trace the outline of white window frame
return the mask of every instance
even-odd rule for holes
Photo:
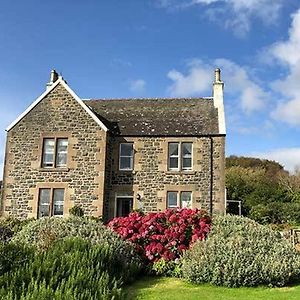
[[[65,188],[57,187],[42,187],[38,189],[38,210],[37,217],[40,218],[44,216],[39,216],[40,212],[40,203],[41,199],[40,198],[41,190],[50,190],[49,208],[49,213],[48,217],[54,216],[57,217],[62,217],[64,216],[65,200],[66,194],[66,190]],[[58,190],[56,189],[61,189],[64,191],[63,204],[63,214],[61,215],[55,215],[53,214],[54,210],[54,190]]]
[[[132,171],[134,166],[134,152],[133,143],[131,142],[127,142],[123,143],[120,143],[119,148],[119,170],[122,171]],[[128,145],[128,144],[132,146],[132,156],[126,156],[122,155],[121,157],[121,149],[122,145]],[[127,158],[131,158],[131,164],[130,168],[121,168],[121,159],[122,157]]]
[[[66,137],[43,137],[42,142],[42,147],[41,164],[41,168],[47,169],[62,168],[66,168],[68,164],[68,155],[69,143],[69,139]],[[54,142],[54,143],[53,162],[51,166],[44,165],[45,146],[45,141],[47,140],[53,140]],[[60,140],[67,140],[66,160],[66,164],[58,165],[57,162],[58,152],[58,147],[57,147],[59,139]]]
[[[179,142],[168,142],[168,154],[167,152],[168,158],[168,170],[171,171],[192,171],[193,169],[193,142],[189,142],[181,141]],[[183,153],[183,149],[182,144],[191,144],[191,167],[189,168],[183,168],[183,157],[184,159]],[[170,144],[178,144],[178,155],[171,156],[170,153],[170,149],[169,151]],[[170,161],[171,157],[173,158],[177,157],[178,161],[178,168],[171,168],[170,165]]]
[[[167,194],[167,208],[173,209],[176,208],[180,207],[177,205],[180,204],[179,201],[179,192],[177,191],[168,191]],[[177,202],[176,206],[169,206],[169,194],[171,193],[176,193]]]
[[[193,168],[193,143],[189,142],[181,142],[180,145],[180,149],[181,161],[181,165],[180,165],[182,170],[185,171],[191,171]],[[191,167],[187,168],[184,168],[183,165],[183,159],[187,157],[184,157],[183,152],[183,144],[191,144],[191,158],[190,156],[191,162]]]
[[[167,207],[168,209],[183,208],[182,205],[182,196],[181,198],[182,193],[189,193],[191,194],[191,198],[190,202],[191,200],[190,207],[188,208],[192,208],[193,198],[193,192],[189,190],[185,191],[167,191],[167,195],[166,200]],[[176,193],[177,197],[177,206],[169,206],[169,196],[168,198],[169,193]]]

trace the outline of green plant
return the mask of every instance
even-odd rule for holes
[[[122,285],[136,276],[138,271],[134,262],[128,264],[124,264],[123,258],[115,252],[114,245],[110,244],[94,244],[81,238],[71,238],[57,241],[50,246],[48,250],[39,253],[23,267],[0,276],[0,299],[62,299],[66,300],[73,299],[79,300],[90,299],[123,299]]]
[[[69,209],[69,213],[74,216],[83,217],[84,215],[84,211],[81,206],[77,205],[73,206],[73,207]]]
[[[208,240],[196,242],[192,248],[184,253],[182,261],[182,267],[183,277],[192,282],[198,283],[205,282],[232,287],[243,286],[269,285],[282,286],[297,279],[300,274],[300,255],[287,241],[282,238],[278,232],[272,231],[269,227],[261,225],[247,218],[235,216],[219,216],[214,219],[211,233],[208,236]]]
[[[272,202],[267,204],[260,204],[255,206],[251,209],[249,217],[262,224],[282,224],[286,223],[291,224],[300,224],[300,203],[296,203],[290,202],[286,203],[278,202]]]
[[[135,265],[138,271],[142,266],[141,260],[136,252],[134,245],[126,241],[124,241],[115,233],[101,223],[86,217],[81,217],[71,216],[68,218],[60,218],[54,217],[46,218],[42,218],[30,223],[26,226],[18,233],[17,233],[12,240],[13,242],[35,247],[38,251],[42,251],[46,250],[59,240],[70,237],[80,237],[91,242],[93,244],[99,244],[103,246],[109,245],[111,250],[115,253],[115,256],[121,257],[124,266]]]
[[[20,231],[23,227],[24,226],[32,221],[34,219],[29,219],[21,220],[11,216],[7,216],[9,217],[1,217],[0,220],[0,242],[8,242],[13,236],[15,234]]]
[[[161,259],[158,261],[153,263],[153,264],[151,267],[150,274],[153,273],[156,275],[162,276],[179,277],[180,277],[181,273],[181,269],[180,260],[178,259],[174,261],[167,261],[163,259]]]
[[[22,268],[29,260],[31,260],[34,254],[33,249],[25,246],[12,243],[0,243],[0,276],[7,272],[11,271],[18,268]]]

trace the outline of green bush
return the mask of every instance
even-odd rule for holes
[[[77,205],[73,206],[73,207],[69,209],[69,212],[70,214],[75,216],[82,217],[84,216],[84,212],[81,206]]]
[[[28,247],[25,246],[12,243],[0,243],[0,276],[7,272],[11,271],[17,268],[22,268],[22,266],[26,264],[32,258],[34,254],[32,249]]]
[[[202,241],[196,242],[192,248],[184,253],[182,260],[182,267],[183,277],[192,282],[199,283],[205,282],[232,287],[245,286],[267,285],[282,286],[299,278],[300,272],[300,254],[285,240],[277,233],[273,231],[268,227],[259,224],[247,218],[235,216],[219,216],[214,219],[212,229],[206,241]]]
[[[20,220],[14,217],[10,216],[6,217],[1,217],[0,220],[0,242],[7,242],[11,239],[13,235],[20,231],[23,227],[24,226],[33,220],[33,219]]]
[[[158,261],[153,263],[151,266],[150,274],[154,274],[160,276],[180,277],[181,277],[181,266],[180,261],[179,259],[170,261],[167,261],[162,258]]]
[[[39,251],[47,250],[54,243],[58,240],[70,237],[79,237],[89,241],[93,244],[98,244],[104,247],[109,246],[115,257],[120,258],[120,268],[129,269],[134,267],[138,273],[142,267],[141,259],[136,252],[133,244],[123,240],[115,233],[101,223],[86,217],[78,217],[72,216],[68,218],[60,218],[54,217],[46,218],[42,218],[30,223],[14,236],[12,240],[13,242],[35,247]],[[132,273],[128,270],[128,277]]]
[[[134,263],[124,265],[123,258],[115,253],[114,245],[110,244],[94,244],[81,238],[71,238],[57,241],[53,244],[45,251],[37,253],[37,255],[23,267],[0,276],[0,299],[62,299],[67,300],[72,299],[76,300],[95,299],[123,299],[122,284],[128,282],[128,279],[136,275],[136,267]]]
[[[278,202],[273,202],[266,204],[260,204],[255,206],[251,209],[249,217],[254,220],[262,224],[282,224],[286,223],[295,225],[300,224],[300,203],[296,203],[290,202],[286,203]]]

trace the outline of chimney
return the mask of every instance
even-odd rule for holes
[[[51,82],[47,83],[47,89],[49,89],[53,84],[54,83],[58,80],[59,76],[57,72],[55,70],[51,70],[50,77],[50,81]]]
[[[220,134],[226,134],[225,119],[223,95],[224,83],[221,79],[221,71],[218,67],[215,71],[215,79],[213,83],[213,97],[214,107],[218,109],[219,131]]]

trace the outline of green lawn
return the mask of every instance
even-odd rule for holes
[[[175,278],[158,278],[144,277],[127,288],[127,299],[140,299],[151,300],[158,299],[169,300],[174,300],[178,299],[189,300],[195,299],[200,300],[265,300],[300,300],[300,285],[281,288],[266,288],[262,287],[256,288],[230,288],[218,287],[206,284],[202,285],[194,285]]]

